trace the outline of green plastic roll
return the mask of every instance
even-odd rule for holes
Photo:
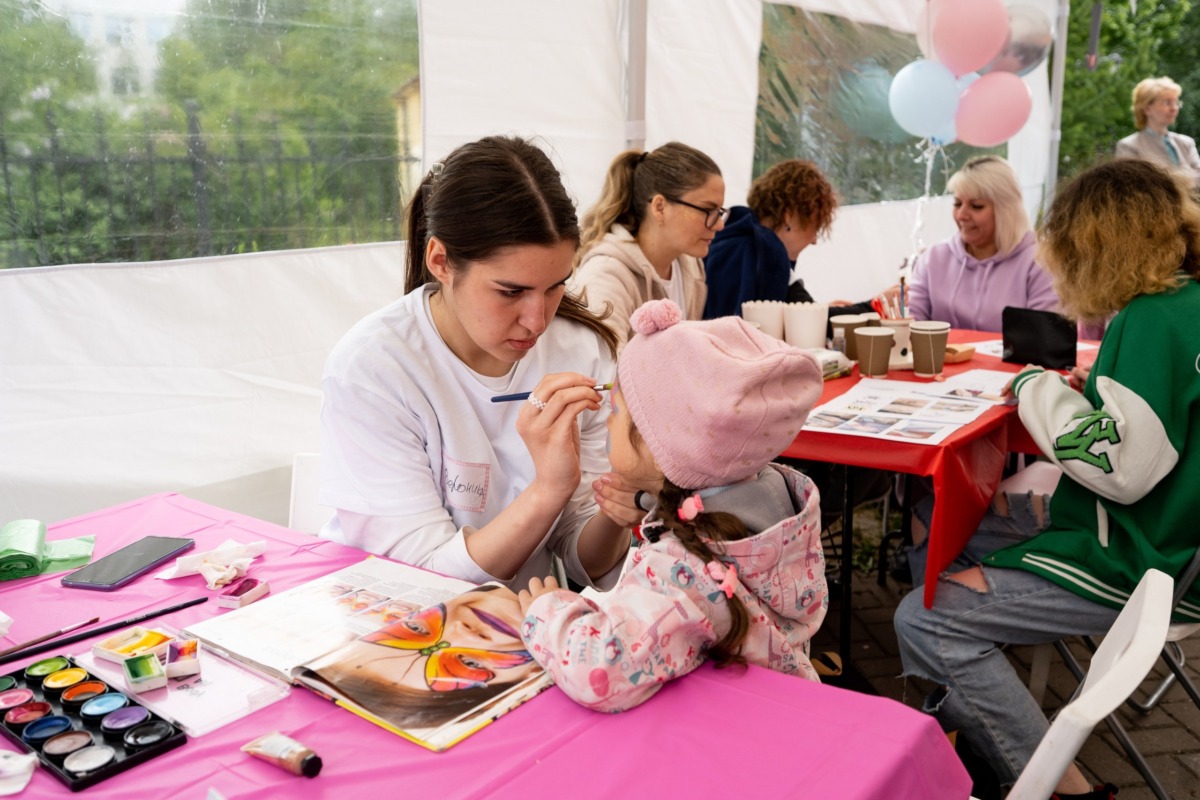
[[[10,521],[0,529],[0,581],[16,579],[77,568],[90,562],[94,544],[94,536],[77,537],[72,539],[46,542],[46,526],[38,520],[25,519]]]

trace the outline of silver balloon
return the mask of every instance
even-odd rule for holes
[[[1009,20],[1009,36],[1006,44],[992,61],[979,70],[980,75],[992,72],[1011,72],[1021,76],[1033,70],[1047,57],[1054,39],[1051,21],[1040,8],[1025,4],[1014,4],[1007,8]]]

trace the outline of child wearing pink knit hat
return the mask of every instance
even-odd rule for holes
[[[612,471],[656,500],[639,528],[640,543],[618,585],[597,602],[558,587],[555,581],[535,579],[519,596],[525,616],[522,632],[528,650],[573,700],[596,710],[619,711],[644,703],[666,681],[685,675],[709,659],[717,664],[752,663],[815,681],[819,679],[808,657],[809,643],[825,616],[827,601],[817,488],[802,473],[770,462],[793,441],[822,389],[821,369],[811,356],[755,329],[736,316],[700,322],[682,321],[680,309],[668,299],[645,303],[630,320],[636,334],[621,353],[608,426]]]

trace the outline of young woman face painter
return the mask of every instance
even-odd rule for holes
[[[565,289],[579,235],[574,208],[555,167],[539,148],[519,138],[491,137],[459,147],[425,177],[410,206],[406,295],[358,323],[332,351],[323,380],[321,502],[338,510],[321,535],[410,563],[480,583],[495,580],[523,584],[529,577],[550,575],[554,555],[580,584],[611,583],[629,543],[627,527],[637,519],[632,490],[608,472],[601,395],[594,387],[612,380],[614,340],[607,328]],[[492,403],[494,395],[531,391],[528,403]]]

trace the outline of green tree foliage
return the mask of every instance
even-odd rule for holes
[[[1130,106],[1132,88],[1143,78],[1186,71],[1190,81],[1200,90],[1200,74],[1195,57],[1200,39],[1196,26],[1200,24],[1190,0],[1139,0],[1135,12],[1128,3],[1108,1],[1104,4],[1096,69],[1088,69],[1087,52],[1091,26],[1092,2],[1074,0],[1070,12],[1064,80],[1059,167],[1059,177],[1068,177],[1104,158],[1111,157],[1116,141],[1135,130]],[[1181,130],[1187,131],[1185,118],[1180,115]]]
[[[417,26],[415,0],[391,0],[383,4],[359,0],[191,0],[180,27],[161,43],[153,94],[113,96],[98,91],[93,55],[62,18],[44,10],[38,0],[0,0],[0,155],[5,183],[0,188],[0,267],[94,261],[132,261],[389,239],[401,235],[395,92],[417,74]],[[98,2],[97,14],[109,12],[110,4]]]
[[[1183,0],[1177,5],[1186,6],[1177,29],[1163,42],[1160,51],[1160,75],[1168,75],[1183,87],[1182,97],[1187,99],[1176,121],[1175,129],[1192,137],[1200,137],[1200,61],[1196,58],[1200,50],[1200,5],[1192,0]]]
[[[38,101],[57,96],[72,97],[94,89],[94,67],[83,42],[74,35],[61,17],[48,12],[36,0],[1,0],[0,8],[0,115],[7,124],[15,118],[36,113]]]

